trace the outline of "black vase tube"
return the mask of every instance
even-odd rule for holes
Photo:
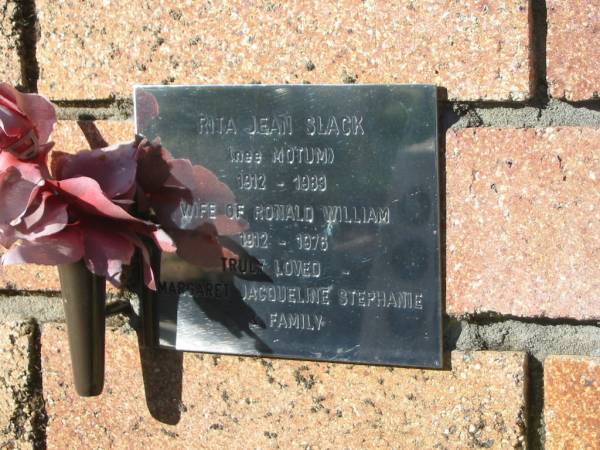
[[[105,278],[94,275],[85,266],[82,260],[75,263],[58,265],[68,335],[74,382],[77,393],[81,396],[96,396],[102,393],[104,382],[105,346],[105,324],[106,282]]]

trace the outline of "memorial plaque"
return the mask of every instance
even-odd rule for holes
[[[242,256],[221,255],[219,265],[209,269],[195,266],[172,254],[162,254],[156,299],[157,345],[188,351],[424,367],[442,367],[441,296],[437,111],[436,87],[423,85],[297,85],[253,86],[141,86],[135,88],[136,131],[151,140],[158,137],[175,158],[186,158],[207,169],[232,190],[235,200],[219,206],[211,196],[212,188],[208,184],[205,203],[180,204],[172,218],[185,229],[220,219],[243,221],[245,228],[233,235],[219,237],[219,241]],[[199,246],[183,250],[200,254],[206,250]]]

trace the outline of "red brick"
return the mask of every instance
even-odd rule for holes
[[[569,317],[579,319],[600,318],[600,130],[591,128],[493,129],[480,128],[451,131],[447,134],[446,179],[447,232],[446,241],[447,273],[447,311],[452,314],[475,313],[487,311],[521,316]]]
[[[56,267],[28,264],[3,267],[0,273],[0,289],[6,289],[24,291],[60,291],[60,284]],[[60,121],[57,126],[51,138],[56,144],[55,149],[72,153],[89,147],[76,122],[72,121]],[[96,121],[97,125],[106,140],[111,144],[134,139],[133,123],[122,121]],[[4,253],[1,246],[0,253]]]
[[[547,39],[547,75],[550,93],[554,97],[565,98],[570,101],[585,100],[600,96],[600,72],[599,68],[600,50],[598,43],[600,36],[600,0],[547,0],[547,6],[548,34]]]
[[[60,291],[60,284],[58,278],[58,273],[56,267],[52,266],[29,264],[20,264],[18,265],[8,266],[2,267],[0,274],[0,289],[22,291]],[[4,249],[0,246],[0,254],[4,254]]]
[[[600,358],[561,356],[554,356],[546,359],[544,369],[544,417],[546,425],[546,448],[550,450],[555,449],[600,449]]]
[[[390,448],[401,442],[404,448],[432,448],[437,444],[444,448],[465,448],[479,442],[499,448],[512,448],[523,442],[525,357],[523,353],[509,352],[452,353],[452,371],[433,371],[267,359],[185,354],[182,361],[182,382],[178,384],[176,352],[163,351],[146,360],[148,373],[153,375],[154,383],[148,377],[146,388],[159,403],[150,402],[156,417],[163,417],[163,422],[152,417],[146,402],[136,336],[113,330],[107,334],[107,363],[105,391],[100,397],[83,399],[77,397],[72,386],[66,334],[60,326],[45,325],[42,331],[42,358],[43,380],[48,416],[47,434],[48,448],[182,448],[322,448]],[[181,400],[177,393],[181,385]]]
[[[33,423],[35,408],[30,388],[31,378],[30,366],[32,338],[32,330],[29,324],[20,322],[0,323],[0,365],[1,369],[0,382],[0,449],[32,449],[34,440]]]
[[[56,99],[79,99],[131,96],[133,83],[249,83],[256,80],[266,83],[339,83],[352,79],[368,83],[429,83],[447,87],[450,98],[500,100],[522,100],[530,96],[529,23],[529,1],[523,0],[494,2],[437,0],[405,1],[343,0],[334,4],[313,0],[282,2],[238,0],[208,3],[148,0],[88,2],[42,0],[36,2],[41,28],[37,54],[41,70],[39,89]]]
[[[0,61],[3,61],[0,65],[0,82],[6,82],[12,85],[16,85],[20,83],[21,79],[21,65],[17,50],[18,35],[13,18],[17,4],[14,0],[5,0],[0,5]]]

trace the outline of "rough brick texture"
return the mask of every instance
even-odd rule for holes
[[[0,275],[0,289],[12,291],[60,291],[60,286],[57,270],[55,266],[51,266],[28,264],[18,264],[20,265],[6,266],[1,268]],[[4,253],[4,248],[0,247],[0,254]]]
[[[600,48],[598,44],[600,37],[600,0],[547,0],[548,31],[547,44],[547,75],[550,93],[554,97],[566,98],[568,100],[584,100],[600,96],[600,72],[599,68]]]
[[[544,416],[546,424],[546,446],[547,450],[560,449],[600,449],[600,358],[560,356],[546,358],[544,380],[545,384],[544,411]]]
[[[386,2],[346,0],[326,5],[317,0],[282,2],[239,0],[209,3],[145,0],[98,2],[40,0],[36,2],[41,28],[37,54],[41,70],[39,89],[56,99],[81,99],[131,96],[133,83],[269,83],[339,83],[343,82],[410,83],[432,83],[447,88],[451,98],[471,99],[522,100],[530,94],[528,0],[484,2],[478,0],[454,1],[423,0],[419,1],[391,0]]]
[[[0,65],[0,82],[6,82],[17,86],[21,80],[21,67],[20,60],[17,49],[18,37],[18,33],[15,27],[14,18],[17,5],[15,1],[9,0],[0,0],[0,61],[3,61]]]
[[[512,448],[523,442],[525,357],[522,353],[505,352],[452,353],[452,371],[431,371],[265,359],[185,354],[162,351],[144,359],[147,378],[144,388],[136,338],[118,331],[110,331],[107,336],[106,392],[100,397],[89,399],[77,398],[72,386],[66,334],[60,326],[45,325],[42,331],[43,383],[48,415],[47,437],[49,449],[83,446],[90,448],[263,448],[390,448],[402,443],[402,448],[463,448],[481,446],[497,448]],[[182,375],[177,371],[182,358]],[[149,408],[158,419],[152,418]]]
[[[60,286],[56,267],[52,266],[26,265],[4,266],[0,272],[0,289],[32,291],[60,291]],[[83,135],[76,122],[72,121],[60,121],[57,126],[51,138],[56,144],[55,149],[72,153],[89,147]],[[104,137],[110,144],[133,139],[133,126],[132,122],[108,121],[98,121],[96,124]]]
[[[35,405],[33,403],[30,386],[31,380],[30,365],[32,338],[32,329],[30,324],[20,322],[0,323],[0,366],[1,370],[0,379],[0,449],[32,449],[34,442],[33,423]]]
[[[589,128],[555,128],[551,129],[470,129],[451,131],[447,134],[446,168],[447,248],[447,311],[456,314],[489,311],[520,316],[566,317],[580,319],[600,318],[600,130]]]

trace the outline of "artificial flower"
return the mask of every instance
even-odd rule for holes
[[[21,93],[6,83],[0,83],[0,150],[10,152],[21,160],[29,160],[36,157],[41,152],[46,153],[52,145],[48,141],[56,122],[56,115],[53,105],[45,97],[35,94],[25,94]]]
[[[222,237],[238,234],[247,229],[248,225],[244,219],[227,216],[227,207],[235,204],[235,196],[229,187],[218,179],[215,174],[203,166],[192,164],[189,160],[173,158],[170,152],[162,146],[159,140],[152,142],[143,139],[138,146],[138,169],[137,180],[140,191],[138,195],[138,206],[143,205],[154,214],[164,230],[173,240],[179,256],[190,263],[207,268],[221,267],[223,258],[238,258],[237,253],[229,249]],[[215,214],[201,214],[198,208],[209,204],[214,206]]]
[[[157,140],[153,142],[140,138],[134,141],[109,146],[93,123],[79,123],[92,149],[72,154],[56,151],[52,153],[52,174],[47,166],[47,155],[53,144],[48,140],[57,119],[52,104],[43,97],[33,94],[22,94],[6,84],[0,84],[0,243],[9,249],[1,258],[4,265],[20,263],[63,264],[82,260],[90,271],[119,287],[124,266],[130,264],[136,249],[141,252],[146,286],[155,290],[155,279],[150,262],[149,242],[163,252],[176,252],[184,260],[206,268],[221,268],[221,258],[237,258],[237,250],[223,237],[239,233],[247,228],[245,220],[228,216],[227,211],[236,201],[232,191],[209,170],[186,159],[177,159]],[[149,100],[148,117],[155,117],[158,113],[158,104]],[[210,214],[189,213],[209,203],[212,209]]]

